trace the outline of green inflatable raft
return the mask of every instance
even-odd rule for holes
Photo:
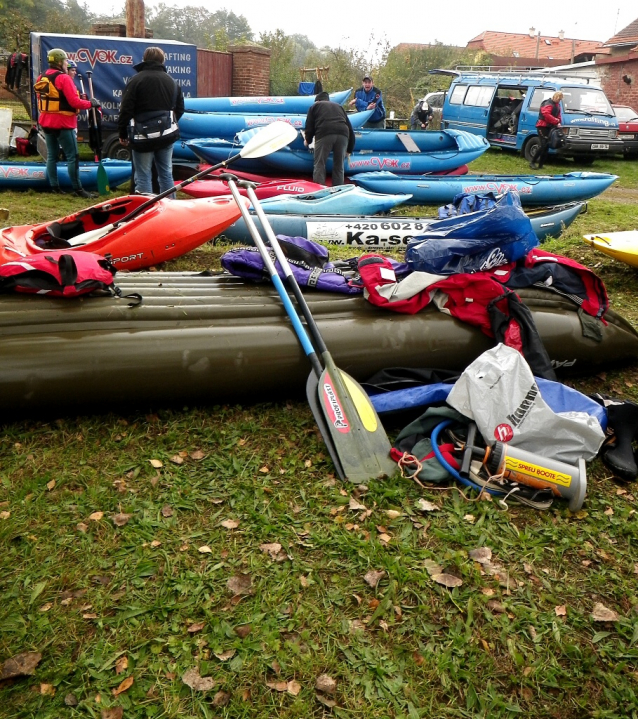
[[[151,272],[123,274],[116,278],[123,294],[139,292],[144,301],[132,308],[126,298],[88,297],[73,300],[51,299],[41,296],[9,295],[0,296],[0,405],[7,416],[69,413],[78,411],[105,412],[117,409],[191,403],[210,404],[231,401],[279,400],[285,397],[302,395],[310,368],[273,286],[248,284],[236,277]],[[361,381],[384,367],[399,366],[462,369],[494,342],[478,330],[430,307],[415,315],[399,315],[375,308],[361,297],[307,291],[308,302],[338,366]],[[519,292],[531,311],[556,369],[588,372],[638,358],[638,333],[612,310],[606,316],[607,326],[599,322],[601,341],[585,338],[575,303],[548,290],[533,289]]]

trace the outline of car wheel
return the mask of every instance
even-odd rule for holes
[[[131,161],[131,152],[130,147],[126,147],[121,144],[118,136],[114,136],[105,143],[103,150],[104,156],[110,159],[125,161]]]
[[[529,162],[531,162],[533,157],[535,156],[540,146],[540,141],[538,137],[531,137],[526,143],[523,150],[525,159]]]

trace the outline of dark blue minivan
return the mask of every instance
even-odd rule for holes
[[[536,126],[541,103],[560,90],[564,95],[561,105],[563,125],[567,130],[565,145],[556,152],[562,156],[572,157],[584,164],[590,164],[595,158],[622,152],[622,142],[618,137],[618,121],[604,91],[598,87],[558,76],[532,72],[522,74],[455,70],[433,70],[434,74],[452,75],[453,79],[445,99],[442,116],[442,129],[463,130],[484,136],[494,146],[520,151],[528,161],[539,142]]]

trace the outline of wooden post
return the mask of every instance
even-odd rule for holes
[[[132,37],[145,38],[145,8],[143,0],[126,0],[126,19],[127,37]]]

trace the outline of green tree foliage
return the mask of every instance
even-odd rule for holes
[[[12,50],[18,47],[24,51],[28,50],[29,33],[33,31],[68,33],[87,33],[94,18],[86,5],[81,5],[75,0],[69,0],[65,3],[58,0],[0,0],[0,45],[6,49]]]
[[[188,6],[181,8],[160,3],[156,8],[151,8],[147,14],[146,24],[154,30],[154,37],[191,43],[203,48],[225,50],[229,44],[244,41],[251,41],[253,37],[252,31],[245,17],[223,8],[211,14],[206,8],[199,6]]]

